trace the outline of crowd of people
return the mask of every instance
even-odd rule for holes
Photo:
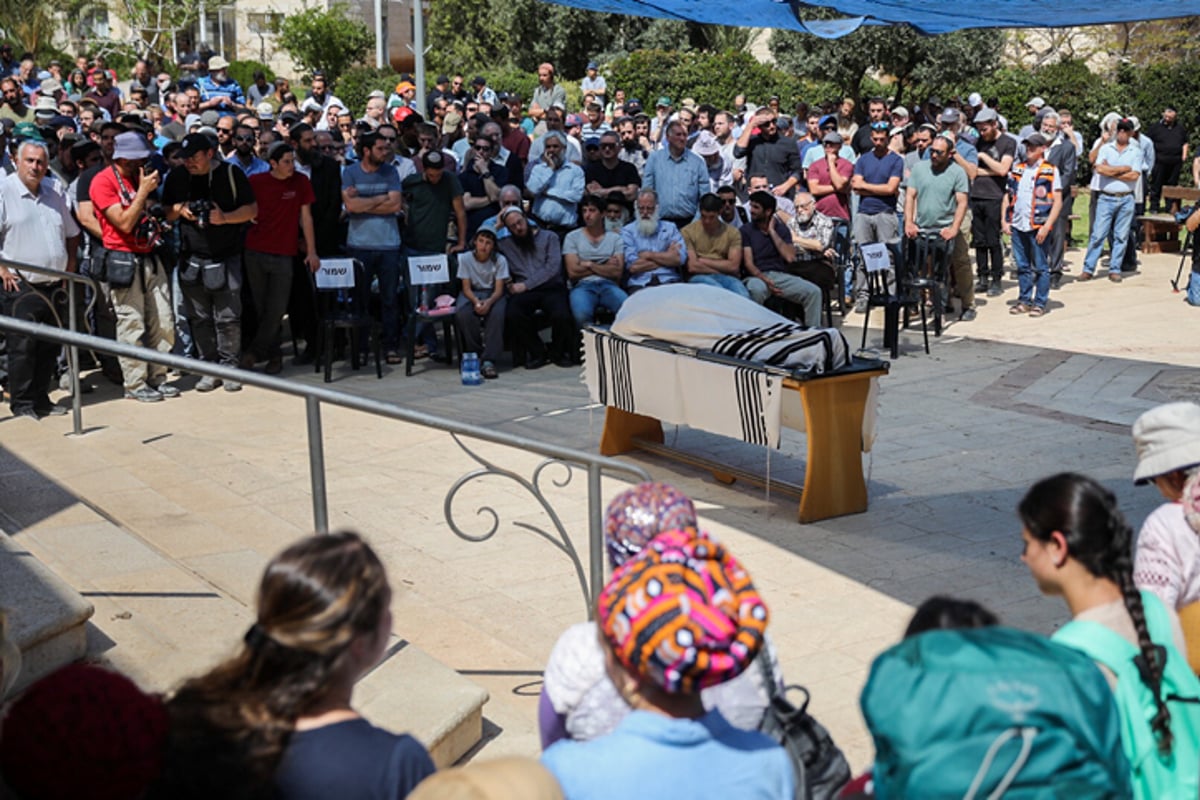
[[[281,372],[284,318],[303,364],[315,358],[318,325],[312,275],[324,258],[351,257],[375,287],[383,350],[389,363],[399,363],[409,307],[407,266],[412,257],[447,254],[455,271],[449,287],[466,350],[480,353],[483,377],[495,379],[503,352],[527,368],[578,363],[577,328],[616,314],[628,294],[683,280],[717,286],[815,326],[833,297],[863,312],[870,287],[853,255],[855,246],[899,243],[924,238],[941,248],[960,320],[974,319],[976,294],[1003,295],[1008,235],[1019,281],[1013,313],[1041,316],[1062,278],[1078,166],[1086,156],[1093,165],[1091,235],[1079,280],[1093,278],[1106,242],[1112,240],[1108,276],[1114,283],[1136,266],[1134,210],[1147,201],[1153,211],[1188,159],[1188,134],[1172,108],[1143,132],[1138,120],[1109,114],[1089,150],[1069,113],[1031,97],[1028,118],[1010,126],[992,99],[928,100],[918,107],[892,106],[885,98],[783,107],[776,96],[757,106],[741,94],[728,105],[658,97],[649,108],[588,66],[581,108],[570,108],[553,64],[541,64],[531,97],[493,90],[484,76],[439,75],[427,96],[405,75],[392,92],[373,91],[362,108],[349,109],[319,72],[304,91],[259,72],[245,88],[230,77],[228,61],[207,51],[183,57],[178,78],[139,60],[126,79],[98,58],[42,65],[0,50],[2,162],[8,175],[0,192],[0,258],[56,269],[78,269],[104,283],[93,330],[118,340],[247,369]],[[45,394],[55,368],[52,349],[10,336],[9,388],[13,412],[32,417],[63,412]],[[133,399],[150,403],[180,392],[158,366],[104,357],[102,370]],[[6,309],[19,316],[50,322],[52,303],[21,299],[30,293],[51,294],[54,278],[0,267]],[[447,355],[431,326],[416,331],[416,357]],[[206,378],[195,389],[210,391],[223,382]],[[539,332],[552,327],[548,347]]]
[[[974,602],[935,596],[918,608],[901,642],[877,656],[862,697],[863,712],[877,748],[874,765],[853,780],[836,746],[803,723],[790,729],[807,746],[807,761],[765,731],[786,685],[769,635],[771,615],[750,574],[726,545],[706,533],[692,501],[669,484],[644,483],[618,493],[606,511],[604,538],[612,573],[596,602],[595,619],[564,631],[549,656],[538,714],[544,749],[540,759],[506,758],[438,771],[419,741],[374,726],[353,707],[354,685],[383,658],[394,629],[391,580],[368,541],[351,531],[299,540],[268,562],[259,586],[254,619],[231,657],[162,696],[146,694],[126,677],[94,665],[71,665],[31,685],[0,716],[0,789],[24,800],[84,796],[122,800],[188,797],[577,799],[705,794],[759,798],[1026,796],[1137,798],[1195,797],[1200,790],[1200,690],[1197,628],[1179,623],[1200,598],[1200,405],[1177,401],[1146,411],[1133,426],[1136,484],[1154,483],[1166,502],[1146,519],[1137,542],[1111,491],[1090,477],[1066,472],[1037,481],[1018,503],[1023,561],[1041,592],[1063,598],[1071,619],[1050,637],[1003,627],[995,615]],[[0,687],[11,686],[20,661],[0,639]],[[821,763],[837,763],[835,785],[817,784]]]

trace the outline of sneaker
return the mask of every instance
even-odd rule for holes
[[[31,407],[25,407],[23,408],[11,410],[12,418],[28,418],[38,420],[42,417]]]
[[[480,371],[483,378],[488,379],[494,379],[498,378],[498,373],[493,362],[489,361],[484,361],[481,366],[481,370]]]
[[[46,406],[38,406],[34,409],[39,416],[65,416],[68,412],[66,408],[60,405],[52,403]]]
[[[144,386],[135,390],[126,390],[124,395],[126,399],[133,399],[142,402],[158,402],[163,400],[163,395],[155,388],[148,386]]]
[[[1062,273],[1053,273],[1050,278],[1049,287],[1052,290],[1056,290],[1060,288],[1062,277]]]
[[[971,307],[963,310],[959,317],[960,321],[968,322],[976,320],[977,312],[975,308]]]
[[[243,387],[241,383],[236,381],[224,381],[224,388],[226,392],[236,392],[240,391]]]
[[[165,398],[172,398],[180,396],[180,390],[175,386],[164,383],[154,386],[154,388]]]
[[[867,298],[860,298],[854,302],[854,312],[857,313],[862,314],[867,312],[869,303]]]
[[[987,292],[989,284],[987,278],[980,278],[977,282],[974,288],[975,293],[981,294]]]
[[[194,388],[198,392],[204,393],[211,392],[223,384],[222,380],[211,376],[203,376]]]
[[[992,281],[987,289],[986,293],[988,297],[997,297],[1003,295],[1003,290],[1000,281]]]

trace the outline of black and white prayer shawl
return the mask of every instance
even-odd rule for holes
[[[656,418],[669,424],[682,424],[755,444],[778,448],[783,407],[782,378],[796,369],[822,373],[846,366],[849,360],[847,343],[837,329],[805,328],[727,290],[699,284],[677,284],[646,289],[628,298],[609,331],[589,329],[584,332],[584,376],[593,402]],[[704,359],[713,353],[718,359]]]

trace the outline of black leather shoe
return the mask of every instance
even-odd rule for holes
[[[569,368],[574,366],[574,362],[570,356],[566,356],[564,355],[555,360],[555,364],[559,367],[565,368]]]
[[[65,416],[69,411],[63,406],[55,404],[51,404],[43,407],[35,407],[34,412],[40,416]]]
[[[525,364],[525,369],[530,370],[534,370],[539,369],[549,363],[547,358],[543,357],[527,357]]]
[[[31,407],[27,407],[23,408],[10,410],[14,418],[27,417],[36,420],[40,419],[40,415]]]

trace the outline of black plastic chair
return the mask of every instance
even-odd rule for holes
[[[313,278],[318,324],[318,338],[314,371],[319,372],[324,367],[324,382],[332,382],[332,370],[337,330],[348,331],[350,357],[353,370],[358,370],[362,362],[359,351],[360,334],[365,331],[375,358],[377,378],[382,379],[382,325],[370,312],[370,283],[366,279],[364,268],[358,260],[340,259],[352,266],[354,281],[353,287],[335,288],[322,288]]]
[[[912,303],[906,306],[903,324],[906,329],[909,322],[908,310],[914,304],[919,304],[922,312],[922,324],[925,325],[925,300],[927,296],[934,313],[934,336],[940,336],[943,329],[943,317],[949,294],[948,283],[949,265],[954,243],[943,239],[937,231],[921,231],[915,239],[905,239],[905,256],[906,292]]]
[[[845,276],[847,271],[854,269],[855,253],[851,235],[850,224],[847,220],[834,219],[834,239],[833,248],[835,252],[834,265],[838,306],[843,318],[850,312],[846,302]],[[829,310],[831,327],[831,310]]]
[[[444,294],[457,298],[456,259],[447,256],[448,281],[425,282],[429,279],[423,271],[415,268],[411,258],[407,259],[408,273],[406,284],[407,303],[405,329],[406,347],[405,376],[411,376],[413,365],[416,359],[415,353],[418,324],[441,324],[446,351],[446,363],[454,364],[455,343],[458,339],[458,328],[454,310],[456,305],[452,304],[448,313],[431,313],[435,306],[435,298]],[[431,359],[436,354],[430,353]]]
[[[930,354],[927,321],[921,290],[913,285],[906,273],[905,260],[901,243],[886,245],[892,270],[865,271],[868,291],[861,347],[866,347],[871,308],[883,308],[885,313],[883,335],[883,345],[889,348],[893,360],[899,357],[899,338],[901,313],[915,304],[920,308],[925,352]],[[856,245],[857,258],[862,258],[861,247]]]

